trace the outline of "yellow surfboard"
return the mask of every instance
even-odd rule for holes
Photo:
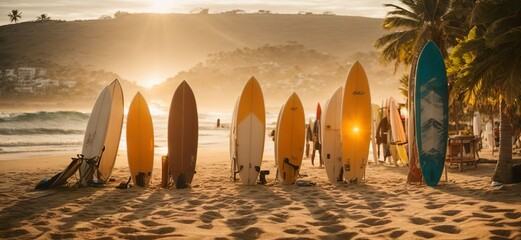
[[[407,149],[406,151],[407,138],[405,134],[404,127],[401,120],[400,114],[397,107],[397,103],[395,101],[391,96],[389,103],[390,111],[390,120],[393,142],[390,144],[396,147],[397,154],[399,158],[403,163],[403,164],[407,164],[408,162]]]
[[[342,110],[342,159],[344,167],[344,177],[347,182],[360,183],[364,177],[369,151],[369,145],[371,137],[371,100],[369,84],[365,71],[358,61],[352,67],[345,83],[343,95]]]
[[[296,93],[293,93],[287,101],[280,113],[279,120],[277,123],[276,138],[275,144],[276,146],[276,160],[278,164],[279,178],[284,184],[293,184],[296,180],[301,166],[303,155],[305,135],[305,119],[303,107],[300,99]]]
[[[126,135],[128,159],[129,167],[134,185],[145,187],[148,186],[152,175],[154,151],[154,137],[152,120],[147,103],[139,91],[133,99],[128,112]]]

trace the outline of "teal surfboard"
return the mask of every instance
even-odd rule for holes
[[[441,52],[434,42],[430,41],[424,46],[418,60],[415,90],[415,125],[417,136],[417,145],[420,165],[425,182],[429,186],[436,186],[440,179],[443,171],[446,154],[448,131],[448,88],[446,70],[443,58]]]

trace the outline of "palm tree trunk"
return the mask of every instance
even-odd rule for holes
[[[512,169],[513,165],[512,156],[512,134],[513,132],[511,124],[510,119],[505,113],[506,109],[505,102],[500,100],[500,136],[499,157],[494,174],[492,180],[496,182],[504,183],[504,184],[512,182]]]

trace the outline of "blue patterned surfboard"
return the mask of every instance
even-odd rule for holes
[[[417,143],[420,165],[425,182],[429,186],[436,186],[440,179],[443,171],[446,154],[448,131],[448,88],[445,64],[441,52],[434,42],[430,41],[424,46],[418,60],[415,90],[415,125],[417,136]]]

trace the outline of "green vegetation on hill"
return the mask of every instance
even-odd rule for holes
[[[64,22],[59,21],[29,22],[0,26],[0,38],[5,39],[0,46],[0,63],[13,59],[39,57],[61,65],[75,64],[85,66],[92,70],[106,69],[138,82],[144,81],[150,73],[161,72],[163,76],[173,76],[178,72],[187,69],[204,60],[209,53],[228,51],[243,47],[257,48],[267,44],[284,44],[289,41],[297,41],[308,48],[345,58],[354,53],[371,51],[373,41],[382,34],[381,19],[345,16],[278,14],[128,14],[114,19]]]
[[[257,48],[243,48],[230,51],[211,54],[204,63],[199,63],[187,71],[183,71],[161,84],[154,87],[148,92],[150,96],[158,97],[167,105],[169,104],[173,93],[182,80],[187,80],[194,90],[199,103],[206,107],[217,109],[232,109],[234,101],[240,94],[245,83],[251,76],[255,76],[259,81],[264,92],[267,106],[272,107],[280,107],[294,90],[300,96],[307,108],[315,106],[318,101],[324,101],[331,96],[334,91],[343,84],[352,64],[356,61],[360,61],[365,67],[368,74],[375,99],[380,99],[382,93],[386,95],[390,88],[398,89],[392,77],[393,73],[393,67],[382,68],[378,63],[378,54],[374,52],[366,53],[356,53],[345,59],[307,48],[301,44],[293,42],[282,45],[267,45]]]

